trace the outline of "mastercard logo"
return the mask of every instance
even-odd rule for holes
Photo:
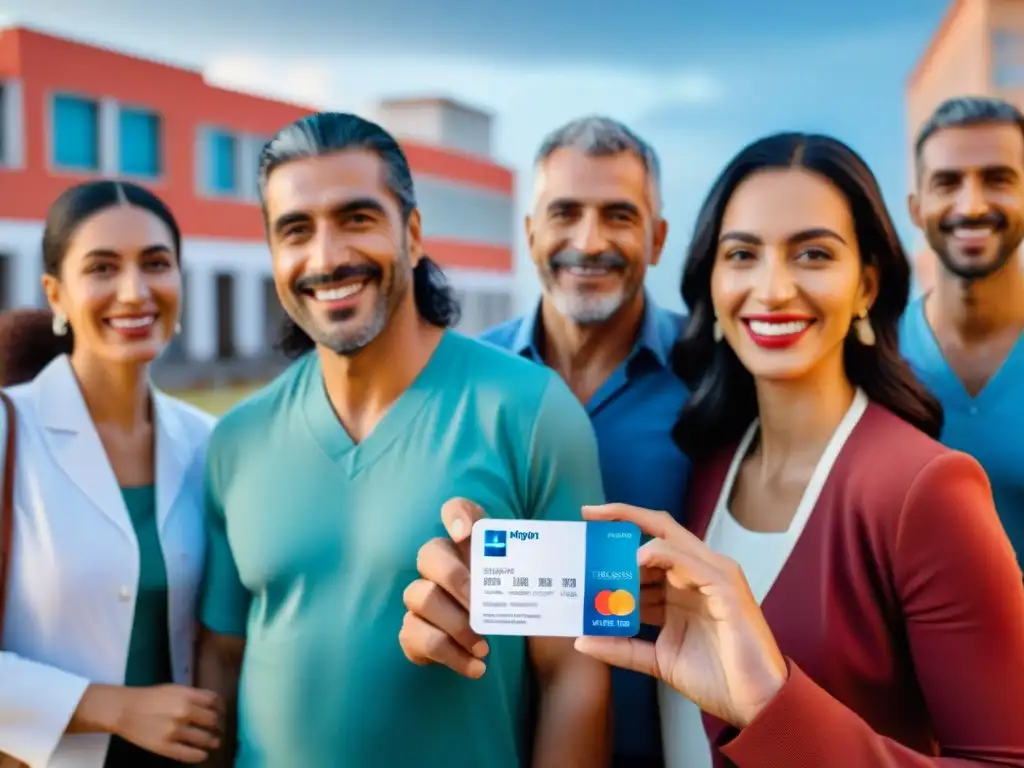
[[[596,595],[594,605],[598,613],[604,616],[627,616],[635,610],[635,599],[629,591],[621,590],[602,590]]]

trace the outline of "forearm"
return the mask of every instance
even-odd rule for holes
[[[67,734],[101,733],[112,734],[117,733],[122,711],[123,687],[114,685],[90,684],[83,694],[72,716],[67,728]]]
[[[542,676],[535,738],[533,768],[601,768],[610,764],[611,752],[611,696],[610,671],[605,665],[577,654],[573,659],[566,659],[553,674]]]
[[[196,655],[196,687],[217,694],[224,706],[220,748],[211,754],[203,765],[207,768],[229,768],[233,766],[237,747],[237,699],[242,660],[244,653],[244,641],[215,634],[202,629]]]

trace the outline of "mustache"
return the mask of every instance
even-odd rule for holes
[[[996,231],[1000,231],[1008,227],[1008,221],[1005,215],[997,211],[991,211],[981,216],[971,217],[957,215],[949,216],[941,221],[940,228],[944,233],[951,233],[955,228],[989,227]]]
[[[353,279],[380,279],[383,273],[380,267],[370,264],[363,264],[359,265],[342,265],[329,274],[325,273],[304,275],[296,280],[293,286],[293,290],[298,293],[307,293],[321,287]]]
[[[551,268],[589,268],[612,269],[622,269],[628,266],[628,261],[622,254],[614,250],[607,250],[597,254],[588,254],[576,249],[563,249],[555,254],[550,261]]]

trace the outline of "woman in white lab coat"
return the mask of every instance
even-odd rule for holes
[[[217,743],[220,704],[212,694],[191,688],[195,601],[204,555],[202,508],[204,454],[213,420],[207,415],[156,390],[149,381],[149,365],[168,345],[177,329],[181,300],[180,231],[169,209],[149,191],[130,183],[97,180],[70,188],[50,208],[43,237],[44,287],[53,316],[53,334],[71,339],[71,354],[59,354],[31,381],[6,390],[17,409],[13,533],[0,652],[0,751],[35,768],[135,768],[201,761]],[[9,424],[3,421],[0,450]]]

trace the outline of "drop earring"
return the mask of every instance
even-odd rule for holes
[[[177,322],[174,327],[174,334],[176,335],[180,335],[182,330],[181,323]]]
[[[876,337],[868,315],[868,310],[866,309],[860,313],[858,317],[854,322],[854,330],[858,340],[863,346],[873,346],[876,342]]]
[[[723,341],[724,335],[720,324],[716,316],[713,326],[713,338],[716,343]]]
[[[56,313],[53,318],[52,323],[52,331],[55,336],[65,336],[68,331],[68,324],[66,316],[62,313]]]

